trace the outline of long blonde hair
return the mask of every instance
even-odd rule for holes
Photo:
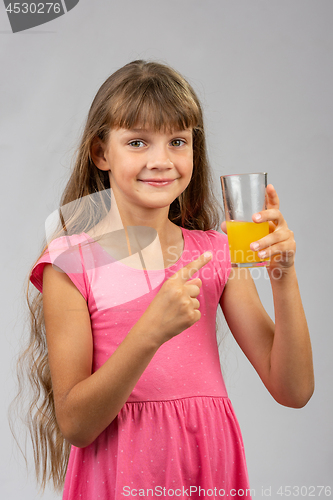
[[[219,203],[214,194],[212,174],[208,163],[202,111],[198,98],[189,84],[178,72],[163,64],[138,60],[130,63],[115,72],[102,84],[91,105],[83,133],[75,155],[75,161],[73,169],[60,201],[60,207],[70,207],[65,222],[61,216],[56,235],[86,232],[110,209],[109,200],[105,194],[110,187],[108,173],[97,168],[91,158],[91,146],[94,139],[98,138],[106,143],[110,129],[120,127],[131,128],[139,123],[148,125],[157,131],[164,129],[193,129],[193,175],[188,187],[170,206],[169,219],[177,225],[189,229],[218,229],[221,216]],[[71,445],[62,436],[56,420],[51,377],[50,373],[43,312],[42,295],[35,287],[30,288],[29,277],[34,266],[47,248],[49,242],[45,237],[38,257],[29,271],[25,282],[28,311],[29,336],[26,348],[19,357],[18,364],[19,391],[16,400],[20,400],[25,390],[26,381],[33,394],[26,413],[26,422],[32,440],[37,481],[43,490],[48,481],[52,481],[55,489],[60,490],[63,486],[66,473]],[[101,201],[97,209],[90,196],[95,193]]]

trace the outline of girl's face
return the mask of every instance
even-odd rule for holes
[[[128,202],[132,207],[159,208],[169,206],[187,187],[191,179],[193,168],[193,156],[192,129],[169,132],[155,132],[148,128],[126,129],[111,129],[108,143],[100,156],[99,165],[95,163],[98,167],[109,171],[111,188],[113,189],[117,202],[122,204]]]

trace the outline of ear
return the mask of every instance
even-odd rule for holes
[[[95,137],[92,142],[91,148],[90,152],[91,158],[96,167],[102,170],[106,171],[110,170],[110,168],[105,156],[106,145],[97,137]]]

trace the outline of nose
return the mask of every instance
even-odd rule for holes
[[[169,156],[167,149],[163,147],[157,147],[152,150],[150,154],[146,165],[148,169],[155,169],[153,168],[162,169],[168,169],[173,167],[173,164]]]

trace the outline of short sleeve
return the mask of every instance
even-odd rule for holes
[[[217,232],[216,230],[209,230],[204,232],[209,238],[211,245],[213,256],[212,260],[214,264],[216,271],[220,281],[221,293],[227,281],[231,271],[231,264],[229,247],[228,238],[226,234]]]
[[[66,273],[87,302],[88,294],[87,281],[86,279],[82,254],[81,246],[79,241],[77,235],[71,235],[58,238],[50,242],[47,249],[34,266],[29,277],[31,283],[43,294],[43,271],[46,264],[50,263],[57,267],[59,271]]]

